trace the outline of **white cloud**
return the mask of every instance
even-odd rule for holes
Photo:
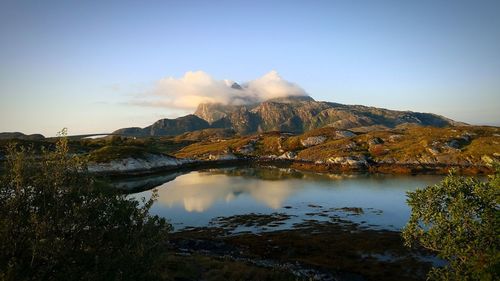
[[[272,98],[291,96],[304,96],[308,94],[301,87],[296,84],[289,82],[285,80],[274,70],[261,77],[247,83],[247,90],[251,92],[261,100],[266,100]]]
[[[203,71],[187,72],[180,78],[167,77],[158,81],[152,91],[142,96],[141,99],[135,100],[131,103],[138,105],[164,107],[180,109],[194,109],[201,103],[245,104],[255,102],[263,101],[272,98],[290,96],[306,96],[307,94],[300,86],[285,80],[274,70],[261,77],[251,81],[241,84],[242,88],[238,89],[231,87],[235,81],[229,80],[216,80]]]

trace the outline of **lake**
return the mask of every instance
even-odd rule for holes
[[[235,167],[169,174],[120,182],[122,188],[142,186],[148,188],[157,187],[159,197],[151,209],[151,213],[167,218],[177,231],[184,228],[213,225],[217,223],[216,218],[248,214],[286,214],[290,217],[281,224],[241,230],[264,231],[288,228],[304,220],[327,220],[334,217],[360,224],[370,228],[393,230],[400,230],[408,221],[410,210],[406,203],[406,192],[438,183],[444,176],[424,175],[413,176],[405,175],[335,174],[322,174],[271,167],[247,168]],[[151,189],[129,195],[138,198],[151,196]]]

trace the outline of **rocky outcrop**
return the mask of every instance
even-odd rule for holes
[[[211,124],[228,116],[230,112],[238,111],[240,108],[247,109],[243,106],[232,106],[226,105],[219,103],[202,103],[198,105],[198,106],[194,114],[200,118],[205,120]]]
[[[362,156],[349,156],[345,157],[332,157],[328,159],[327,158],[327,163],[338,164],[347,166],[364,167],[368,166],[368,160],[366,157]]]
[[[283,159],[292,160],[297,158],[297,153],[296,153],[292,151],[287,151],[289,152],[286,152],[279,156],[278,159]]]
[[[142,158],[137,158],[129,157],[122,159],[118,159],[103,163],[93,162],[88,164],[88,170],[90,173],[101,174],[115,174],[151,172],[157,170],[163,170],[177,168],[183,165],[196,162],[196,161],[189,159],[180,159],[173,157],[163,155],[149,154]]]
[[[287,165],[296,165],[319,171],[358,170],[397,173],[403,172],[436,171],[444,172],[450,168],[469,169],[468,173],[492,173],[494,162],[500,162],[498,128],[469,126],[442,128],[410,126],[391,130],[385,130],[368,133],[359,133],[327,127],[313,130],[301,135],[279,132],[262,133],[249,136],[235,136],[229,139],[217,139],[211,140],[204,134],[200,134],[201,141],[184,143],[185,147],[174,153],[177,158],[163,157],[161,161],[154,159],[139,159],[132,157],[103,164],[97,164],[91,170],[97,172],[116,171],[120,172],[153,169],[166,169],[180,167],[192,160],[185,162],[182,158],[196,159],[197,163],[217,165],[224,161],[245,163],[256,161],[270,162]]]
[[[305,147],[308,147],[317,145],[322,143],[326,141],[327,139],[327,137],[325,136],[315,136],[313,137],[309,137],[303,140],[301,140],[301,144]]]
[[[254,142],[251,142],[241,147],[237,150],[238,153],[243,154],[250,154],[254,152],[255,150],[255,146]]]
[[[208,155],[208,160],[217,161],[225,161],[236,160],[239,158],[234,155],[234,154],[230,152],[225,152],[227,153],[219,154],[212,154]]]

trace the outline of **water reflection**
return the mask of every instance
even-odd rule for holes
[[[232,177],[223,174],[194,172],[177,178],[174,184],[167,183],[159,187],[159,202],[169,207],[177,205],[182,205],[186,211],[193,212],[202,212],[209,208],[217,201],[230,202],[243,195],[249,195],[257,201],[262,203],[270,208],[275,209],[282,207],[284,200],[296,191],[299,187],[293,185],[289,185],[287,181],[272,181],[247,179],[247,181],[242,181],[242,179],[237,177]]]
[[[372,175],[349,175],[306,173],[288,169],[268,168],[234,168],[218,169],[167,175],[160,177],[145,179],[148,188],[157,184],[159,195],[158,200],[153,207],[152,212],[168,218],[174,223],[181,223],[185,226],[189,225],[194,226],[206,225],[212,218],[219,216],[227,216],[254,212],[259,213],[286,212],[305,218],[311,211],[308,206],[312,204],[327,207],[351,207],[372,208],[383,210],[384,216],[377,216],[369,213],[358,219],[372,223],[400,227],[407,221],[409,212],[405,202],[405,191],[435,183],[442,178],[438,176],[394,176]],[[132,195],[138,197],[149,196],[150,190]],[[136,180],[132,185],[136,188],[140,188],[140,180]]]
[[[111,182],[110,185],[115,188],[122,190],[128,193],[132,193],[141,191],[151,189],[171,181],[175,179],[181,175],[186,174],[186,172],[172,172],[174,173],[169,173],[165,175],[159,175],[142,177],[136,178],[122,179],[118,179]]]
[[[272,209],[278,209],[282,207],[286,199],[299,190],[305,188],[296,181],[305,180],[324,181],[339,180],[356,177],[354,175],[324,174],[299,172],[292,169],[281,169],[269,167],[270,168],[237,168],[215,169],[209,170],[202,172],[195,172],[181,176],[176,179],[175,184],[165,183],[159,186],[159,202],[169,207],[180,205],[188,212],[202,212],[208,209],[218,200],[226,202],[230,202],[243,195],[249,195],[255,200]]]

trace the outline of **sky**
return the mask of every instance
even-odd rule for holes
[[[183,82],[193,73],[216,86],[226,79],[240,83],[262,81],[274,75],[279,78],[276,85],[292,85],[315,99],[348,104],[360,104],[400,110],[431,112],[472,124],[500,125],[500,1],[425,0],[415,1],[388,0],[294,1],[52,1],[0,0],[0,131],[18,131],[52,136],[65,126],[70,134],[106,133],[122,127],[146,126],[161,118],[173,118],[193,112],[192,107],[176,101],[182,100],[196,102],[182,90],[194,88]],[[210,96],[211,90],[202,95]]]

